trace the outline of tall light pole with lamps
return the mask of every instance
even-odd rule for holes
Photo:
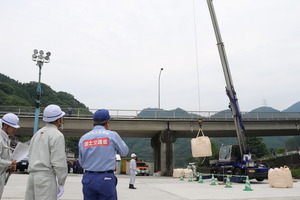
[[[33,134],[35,134],[37,132],[38,128],[39,117],[40,111],[40,105],[41,103],[40,98],[42,93],[41,84],[41,70],[44,63],[49,63],[50,61],[50,57],[51,53],[49,52],[46,53],[46,55],[44,55],[44,51],[42,50],[38,51],[36,48],[33,52],[35,53],[32,56],[32,60],[36,62],[38,64],[36,64],[39,68],[39,78],[37,88],[37,98],[35,102],[35,108],[36,106],[35,112],[34,129]]]
[[[163,69],[164,68],[161,68],[159,73],[158,84],[158,109],[160,109],[160,81],[161,73]]]

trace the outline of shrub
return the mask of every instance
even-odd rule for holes
[[[292,176],[293,178],[300,179],[300,169],[291,169]]]

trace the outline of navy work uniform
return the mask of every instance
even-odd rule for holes
[[[103,109],[96,111],[93,117],[94,119],[94,129],[82,136],[80,140],[78,145],[79,149],[79,161],[85,172],[83,176],[82,182],[83,188],[84,200],[117,200],[117,193],[116,188],[117,182],[117,178],[114,173],[116,166],[116,153],[118,153],[122,156],[126,156],[128,153],[128,147],[118,134],[118,133],[109,130],[109,121],[110,117],[108,111]],[[104,122],[105,124],[98,126],[96,122]]]

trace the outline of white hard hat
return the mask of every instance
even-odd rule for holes
[[[132,157],[136,157],[136,154],[132,153],[131,156]]]
[[[19,120],[19,119],[15,114],[11,113],[8,113],[6,114],[2,117],[1,122],[15,128],[20,128],[19,124],[18,126]]]
[[[48,122],[53,122],[62,117],[65,115],[65,111],[64,113],[59,106],[51,104],[52,105],[48,105],[44,110],[43,115],[43,121]]]

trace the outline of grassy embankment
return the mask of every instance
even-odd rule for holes
[[[293,178],[300,179],[300,169],[291,169],[292,176]]]

